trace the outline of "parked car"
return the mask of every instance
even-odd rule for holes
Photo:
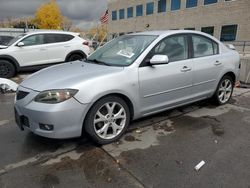
[[[90,52],[90,48],[86,45],[89,43],[85,40],[79,37],[77,33],[58,31],[51,31],[49,32],[34,32],[26,34],[22,34],[12,40],[5,46],[0,46],[0,77],[9,78],[13,77],[16,73],[22,70],[36,69],[47,66],[53,64],[84,59],[88,56]]]
[[[14,37],[12,36],[7,36],[3,35],[5,36],[0,36],[0,45],[5,45],[9,43]]]
[[[96,41],[91,41],[91,48],[92,46],[94,50],[96,50],[98,46],[98,42]]]
[[[215,38],[207,34],[196,31],[171,30],[173,31],[155,31],[124,35],[113,40],[97,50],[84,62],[77,62],[54,66],[34,74],[21,83],[16,94],[15,111],[17,123],[22,129],[27,129],[41,136],[52,138],[69,138],[81,136],[83,132],[88,134],[94,141],[100,144],[110,143],[120,138],[129,125],[130,121],[169,109],[213,97],[218,104],[224,104],[228,102],[232,94],[235,82],[238,76],[240,57],[236,51],[228,48]]]

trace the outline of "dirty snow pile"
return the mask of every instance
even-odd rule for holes
[[[14,82],[11,80],[3,78],[0,78],[0,93],[13,92],[15,92],[17,90],[18,84]]]

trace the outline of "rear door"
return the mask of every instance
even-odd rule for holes
[[[46,47],[46,46],[44,43],[44,35],[42,34],[36,34],[28,36],[21,41],[19,41],[24,43],[24,46],[18,47],[19,46],[15,46],[13,51],[12,53],[13,57],[15,57],[21,66],[30,66],[37,65],[46,64],[49,62],[48,59],[48,53]]]
[[[162,109],[174,106],[187,102],[191,96],[192,86],[192,69],[193,67],[192,60],[189,59],[189,52],[188,37],[184,34],[176,35],[170,36],[164,39],[154,47],[152,51],[148,55],[145,61],[147,61],[155,55],[159,54],[168,56],[169,60],[168,64],[155,65],[151,66],[144,63],[139,69],[139,74],[140,94],[142,114],[147,114],[162,110]]]
[[[193,73],[193,93],[194,97],[196,97],[200,98],[205,97],[209,94],[213,93],[215,89],[220,75],[223,68],[223,64],[221,59],[221,55],[219,53],[219,48],[217,43],[211,39],[201,35],[192,34],[193,54],[193,59],[192,59],[194,64]]]
[[[50,63],[55,63],[64,62],[66,57],[71,51],[71,50],[73,43],[72,39],[75,37],[73,35],[65,34],[46,34],[45,37],[46,47],[48,51],[48,55]]]

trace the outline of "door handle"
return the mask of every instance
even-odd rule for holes
[[[221,62],[217,60],[217,61],[213,64],[217,66],[223,64]]]
[[[187,72],[192,70],[190,67],[184,66],[183,67],[181,70],[181,72]]]

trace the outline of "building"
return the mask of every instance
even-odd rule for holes
[[[148,30],[184,29],[199,30],[210,34],[223,41],[250,41],[250,0],[125,0],[110,1],[108,5],[109,13],[109,17],[108,32],[112,37],[126,33],[137,32]]]

